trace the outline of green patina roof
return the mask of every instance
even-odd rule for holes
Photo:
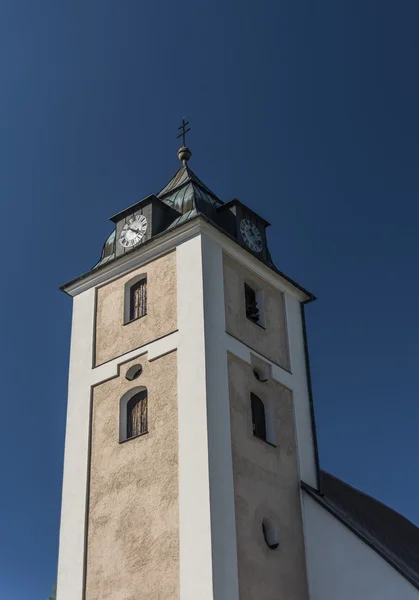
[[[200,213],[212,218],[215,210],[223,204],[223,203],[194,173],[187,165],[183,165],[175,174],[169,182],[157,195],[159,199],[179,213],[179,217],[174,220],[166,229],[169,230],[187,221]],[[100,266],[115,259],[115,228],[106,241],[103,248],[99,262],[93,268]]]
[[[221,200],[199,179],[186,164],[179,169],[171,180],[157,195],[160,199],[183,215],[194,209],[207,214],[209,209],[217,208],[223,204]]]

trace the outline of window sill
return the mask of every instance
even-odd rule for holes
[[[264,330],[266,330],[266,327],[254,320],[247,316],[246,315],[247,320],[248,320],[259,327]]]
[[[253,437],[270,446],[274,448],[277,448],[277,445],[270,442],[269,441],[254,434],[253,433]]]
[[[123,325],[123,326],[128,325],[134,322],[139,320],[140,319],[145,317],[146,315],[147,317],[147,313],[145,313],[145,314],[128,321],[124,322]]]
[[[129,441],[136,439],[140,437],[142,437],[148,434],[150,432],[146,431],[142,433],[141,433],[123,440],[119,440],[119,444],[122,444]]]

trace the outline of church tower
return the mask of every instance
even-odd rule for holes
[[[268,248],[266,232],[269,223],[236,198],[225,204],[189,169],[190,151],[184,145],[177,154],[183,165],[163,189],[113,216],[114,230],[105,243],[99,263],[88,272],[61,287],[73,300],[73,310],[58,577],[57,600],[308,600],[300,484],[301,479],[318,490],[318,470],[305,337],[303,306],[314,297],[274,267]]]

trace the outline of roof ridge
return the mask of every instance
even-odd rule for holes
[[[200,178],[188,167],[190,166],[186,166],[186,169],[192,181],[194,181],[197,185],[216,199],[221,203],[223,203],[214,192],[212,192],[208,186],[202,182]]]

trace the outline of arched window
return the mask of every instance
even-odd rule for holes
[[[264,328],[265,328],[264,294],[262,289],[256,289],[251,285],[245,282],[244,286],[245,298],[245,305],[246,317],[250,320]]]
[[[127,404],[127,439],[147,432],[147,391],[145,390],[139,392],[130,399]]]
[[[259,321],[259,309],[256,296],[256,292],[252,287],[245,283],[244,285],[245,293],[245,299],[246,317],[256,323],[260,322]]]
[[[128,323],[146,315],[147,313],[147,278],[146,274],[141,274],[125,284],[124,315],[124,322]]]
[[[266,441],[266,426],[265,407],[263,401],[255,394],[251,392],[251,406],[252,418],[253,432],[254,436]]]
[[[122,442],[134,437],[144,434],[148,432],[148,397],[147,390],[143,385],[128,391],[121,399],[120,404],[120,441]]]

